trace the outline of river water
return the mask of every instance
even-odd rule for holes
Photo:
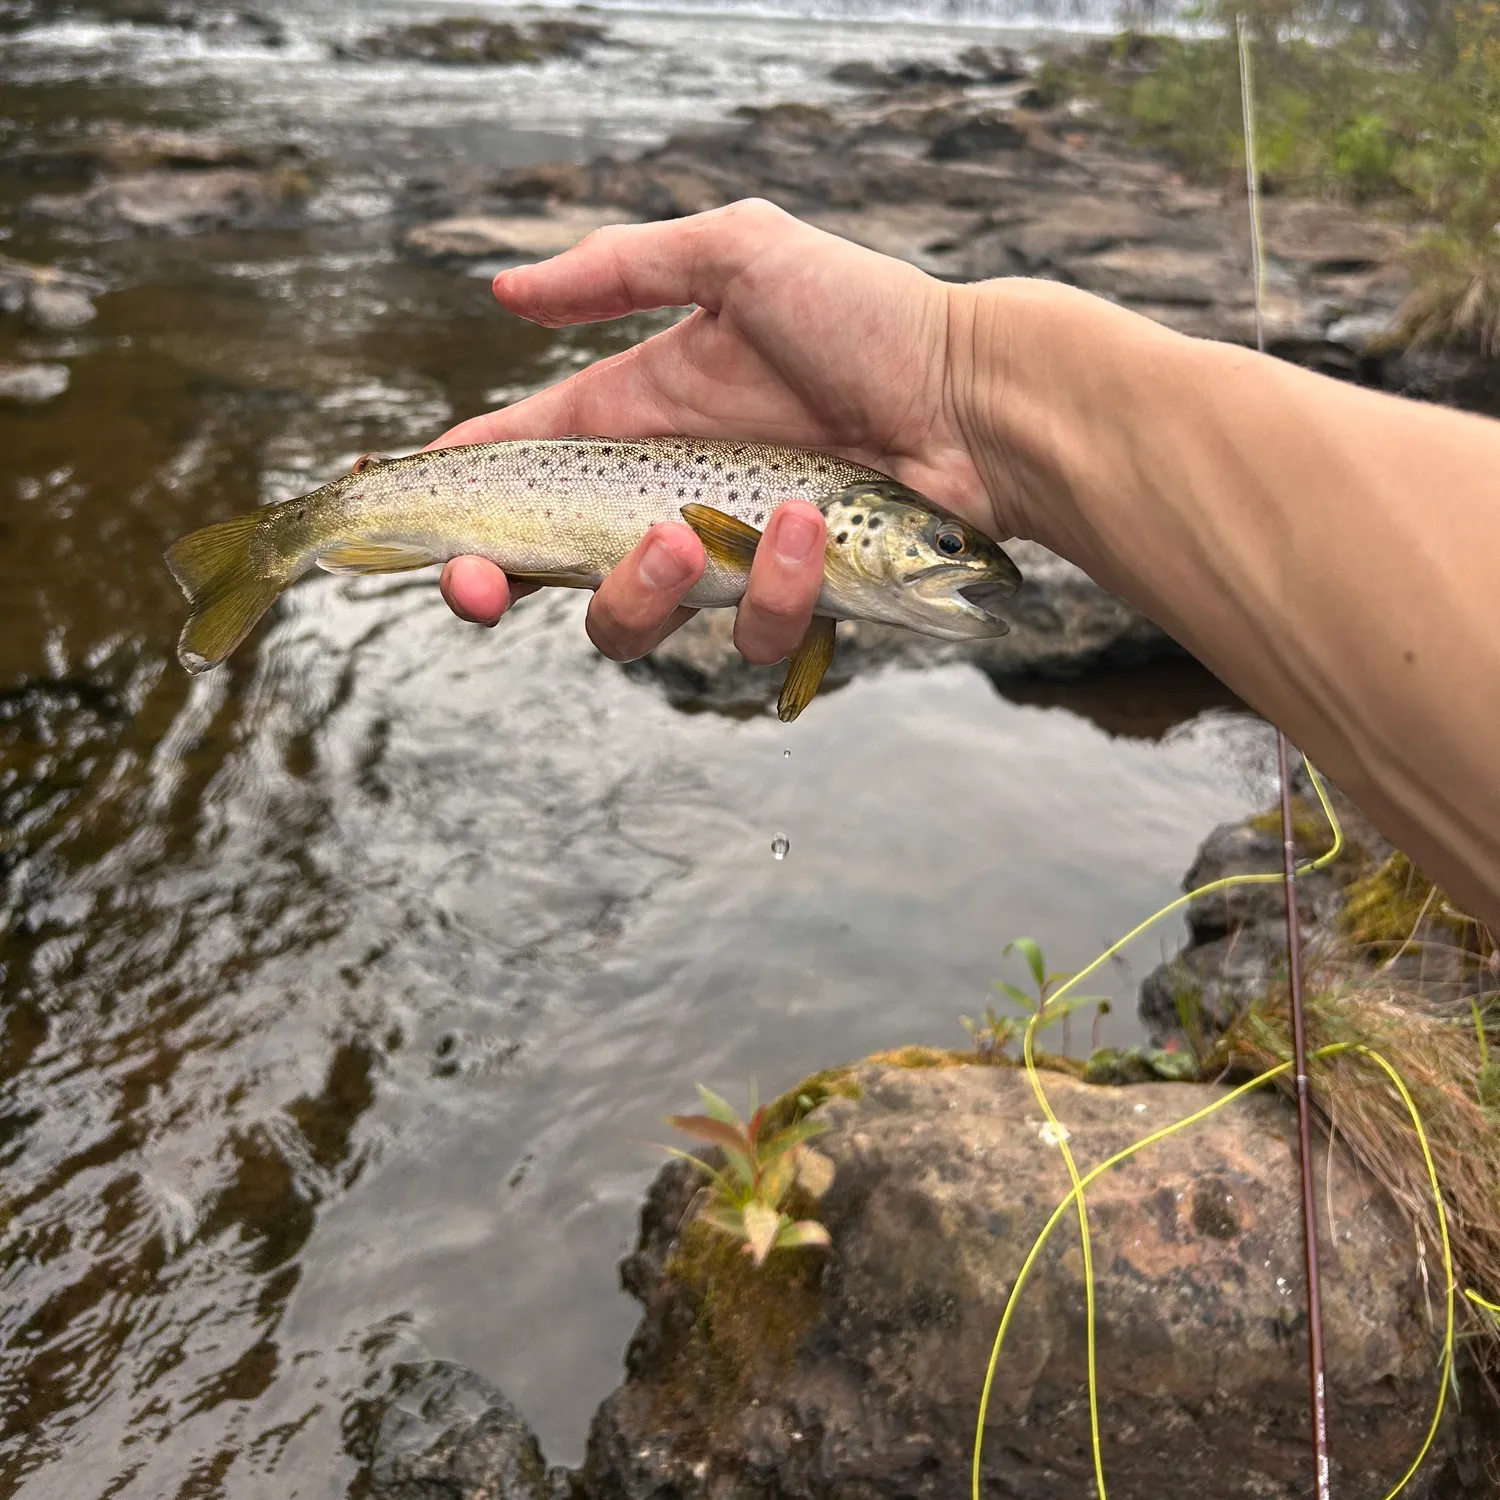
[[[983,1009],[1009,937],[1033,935],[1057,966],[1074,966],[1173,894],[1201,836],[1266,796],[1267,732],[1203,676],[1180,669],[1010,700],[965,666],[871,675],[817,703],[798,725],[682,712],[590,651],[574,595],[533,599],[491,634],[451,619],[428,578],[308,581],[224,671],[190,682],[170,658],[182,608],[159,554],[190,526],[313,486],[363,450],[414,447],[463,416],[635,340],[651,322],[552,334],[500,317],[480,280],[403,261],[386,215],[396,167],[444,150],[504,164],[650,138],[750,102],[833,93],[826,69],[843,58],[950,57],[993,27],[610,12],[620,46],[587,63],[476,71],[330,62],[327,41],[417,8],[325,4],[289,9],[282,52],[149,26],[12,16],[0,59],[0,142],[10,154],[115,120],[198,125],[299,144],[330,164],[325,221],[304,231],[140,241],[51,229],[19,211],[37,182],[0,171],[0,232],[7,252],[93,271],[108,284],[97,321],[72,334],[41,334],[0,319],[0,356],[63,360],[72,389],[50,407],[0,414],[0,1494],[34,1497],[342,1497],[356,1473],[345,1432],[394,1359],[429,1353],[472,1364],[518,1400],[556,1461],[578,1458],[592,1406],[616,1383],[634,1312],[614,1280],[666,1127],[699,1079],[737,1098],[884,1045],[964,1043],[958,1016]],[[1109,976],[1108,1040],[1133,1039],[1132,991],[1174,929]]]

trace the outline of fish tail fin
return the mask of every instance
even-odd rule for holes
[[[179,638],[178,658],[188,672],[198,674],[220,664],[248,634],[292,577],[265,577],[252,563],[251,542],[264,523],[264,516],[252,513],[200,529],[179,540],[166,552],[166,561],[189,603],[191,612]]]

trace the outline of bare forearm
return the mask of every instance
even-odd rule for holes
[[[1353,388],[1232,347],[1183,338],[1092,298],[1040,283],[1000,282],[968,292],[975,359],[971,434],[1002,524],[1044,542],[1159,622],[1327,770],[1404,849],[1476,916],[1500,919],[1500,598],[1500,423]]]

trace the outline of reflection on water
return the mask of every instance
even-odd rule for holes
[[[500,318],[481,281],[413,266],[392,255],[390,224],[375,219],[300,233],[97,244],[86,253],[114,289],[81,333],[45,336],[0,319],[0,357],[66,358],[73,388],[40,412],[0,410],[0,1493],[34,1496],[339,1496],[351,1482],[344,1423],[393,1358],[421,1350],[471,1363],[512,1392],[559,1460],[578,1456],[591,1407],[614,1384],[634,1310],[614,1285],[668,1112],[702,1079],[740,1098],[753,1075],[766,1093],[823,1064],[908,1040],[961,1043],[958,1014],[984,1006],[1006,938],[1033,935],[1058,966],[1075,965],[1170,895],[1204,830],[1261,794],[1266,737],[1258,724],[1182,673],[1007,699],[967,667],[869,676],[817,704],[796,724],[680,713],[590,651],[575,596],[538,596],[491,634],[449,618],[428,578],[308,580],[225,670],[191,682],[170,660],[182,607],[159,554],[183,530],[313,485],[361,451],[415,446],[498,390],[528,390],[656,325],[549,333]],[[34,120],[115,107],[123,85],[105,78],[97,93],[21,91]],[[11,211],[23,192],[0,183],[0,218],[24,254],[67,250]],[[1110,984],[1122,1000],[1158,953],[1150,943]],[[1134,1034],[1128,1003],[1108,1021],[1116,1040]],[[778,829],[796,841],[785,861],[765,857]]]

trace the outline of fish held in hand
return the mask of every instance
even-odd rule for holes
[[[191,607],[177,650],[184,668],[197,674],[219,664],[241,643],[281,591],[315,567],[337,574],[388,573],[420,568],[468,554],[486,557],[517,581],[594,589],[655,522],[687,520],[704,542],[708,567],[683,603],[698,608],[731,607],[743,597],[758,542],[773,509],[793,497],[812,501],[828,524],[824,579],[811,629],[791,660],[778,711],[788,721],[812,698],[832,657],[835,621],[843,619],[886,622],[949,641],[1005,634],[996,606],[1020,587],[1020,573],[1000,546],[920,495],[877,471],[834,456],[785,447],[682,438],[637,440],[565,438],[499,442],[426,451],[395,460],[367,454],[349,472],[312,493],[195,531],[172,546],[165,556]]]

